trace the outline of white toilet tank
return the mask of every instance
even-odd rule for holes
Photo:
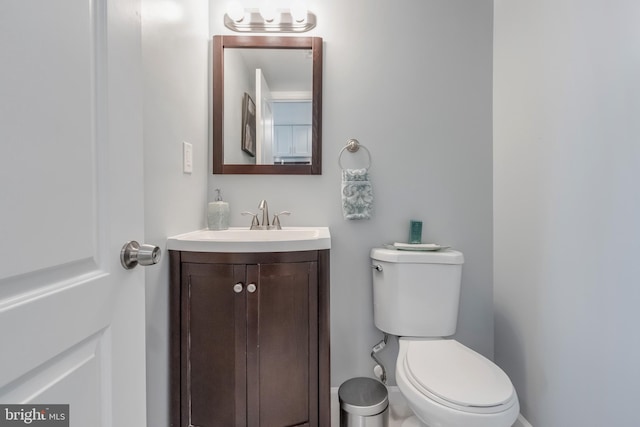
[[[374,320],[376,327],[382,331],[393,335],[411,337],[441,337],[453,335],[456,330],[458,313],[462,266],[464,258],[462,253],[454,250],[428,251],[406,251],[378,248],[373,248],[370,255],[374,266],[380,265],[381,269],[373,269],[373,286]]]

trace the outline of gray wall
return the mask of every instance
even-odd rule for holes
[[[507,370],[519,393],[523,415],[535,426],[553,427],[574,426],[591,427],[637,425],[637,386],[640,381],[640,343],[637,328],[640,323],[640,289],[638,285],[640,244],[640,197],[637,186],[640,181],[640,7],[637,1],[615,0],[544,0],[533,2],[495,0],[494,67],[494,259],[496,327],[495,345],[496,361]]]
[[[160,246],[163,250],[162,262],[158,265],[146,268],[147,368],[147,414],[148,426],[155,427],[168,426],[168,257],[165,249],[166,237],[202,227],[207,194],[208,152],[208,35],[207,4],[205,0],[183,0],[179,2],[160,2],[152,0],[142,0],[142,48],[144,72],[144,124],[145,228],[146,242]],[[182,141],[193,144],[194,162],[192,175],[182,173]]]
[[[373,326],[371,280],[368,255],[371,248],[386,242],[407,241],[409,218],[424,221],[423,237],[428,241],[451,245],[465,253],[461,303],[457,339],[489,357],[493,357],[492,266],[492,131],[491,127],[492,71],[492,0],[411,0],[400,2],[390,0],[362,1],[323,0],[310,2],[310,9],[318,16],[318,26],[308,34],[324,38],[323,172],[321,176],[237,176],[209,175],[209,199],[213,200],[214,188],[221,188],[231,207],[231,226],[249,226],[248,218],[239,216],[242,210],[256,210],[260,199],[268,199],[271,211],[289,210],[294,213],[282,221],[287,225],[327,225],[332,233],[331,274],[332,386],[338,386],[344,380],[358,375],[373,376],[370,349],[382,336]],[[349,138],[358,138],[370,151],[374,162],[370,170],[375,196],[375,214],[370,221],[345,221],[341,214],[339,152]],[[210,0],[210,35],[232,33],[223,26],[225,2]],[[393,378],[396,352],[395,343],[384,356]],[[345,153],[344,166],[362,166],[364,159]]]

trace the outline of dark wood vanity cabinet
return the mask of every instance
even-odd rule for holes
[[[329,379],[329,289],[328,284],[329,250],[314,251],[274,253],[211,253],[170,251],[171,275],[171,375],[172,427],[245,427],[330,426]]]

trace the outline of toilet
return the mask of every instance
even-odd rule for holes
[[[462,266],[464,259],[462,252],[452,250],[430,251],[405,251],[381,248],[373,248],[370,255],[373,265],[373,297],[375,326],[382,331],[399,337],[399,350],[396,366],[396,381],[399,389],[415,415],[404,422],[402,427],[511,427],[518,416],[519,406],[516,392],[508,376],[490,360],[449,337],[456,331],[458,313]]]

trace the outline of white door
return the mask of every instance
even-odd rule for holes
[[[141,68],[139,0],[1,0],[0,5],[0,341],[0,404],[70,404],[70,425],[76,427],[135,427],[146,426],[145,389],[144,269],[124,270],[120,265],[120,249],[127,240],[143,240]]]
[[[274,164],[273,151],[274,129],[274,124],[272,108],[272,95],[267,82],[261,69],[256,69],[256,157],[258,160],[258,164]]]

